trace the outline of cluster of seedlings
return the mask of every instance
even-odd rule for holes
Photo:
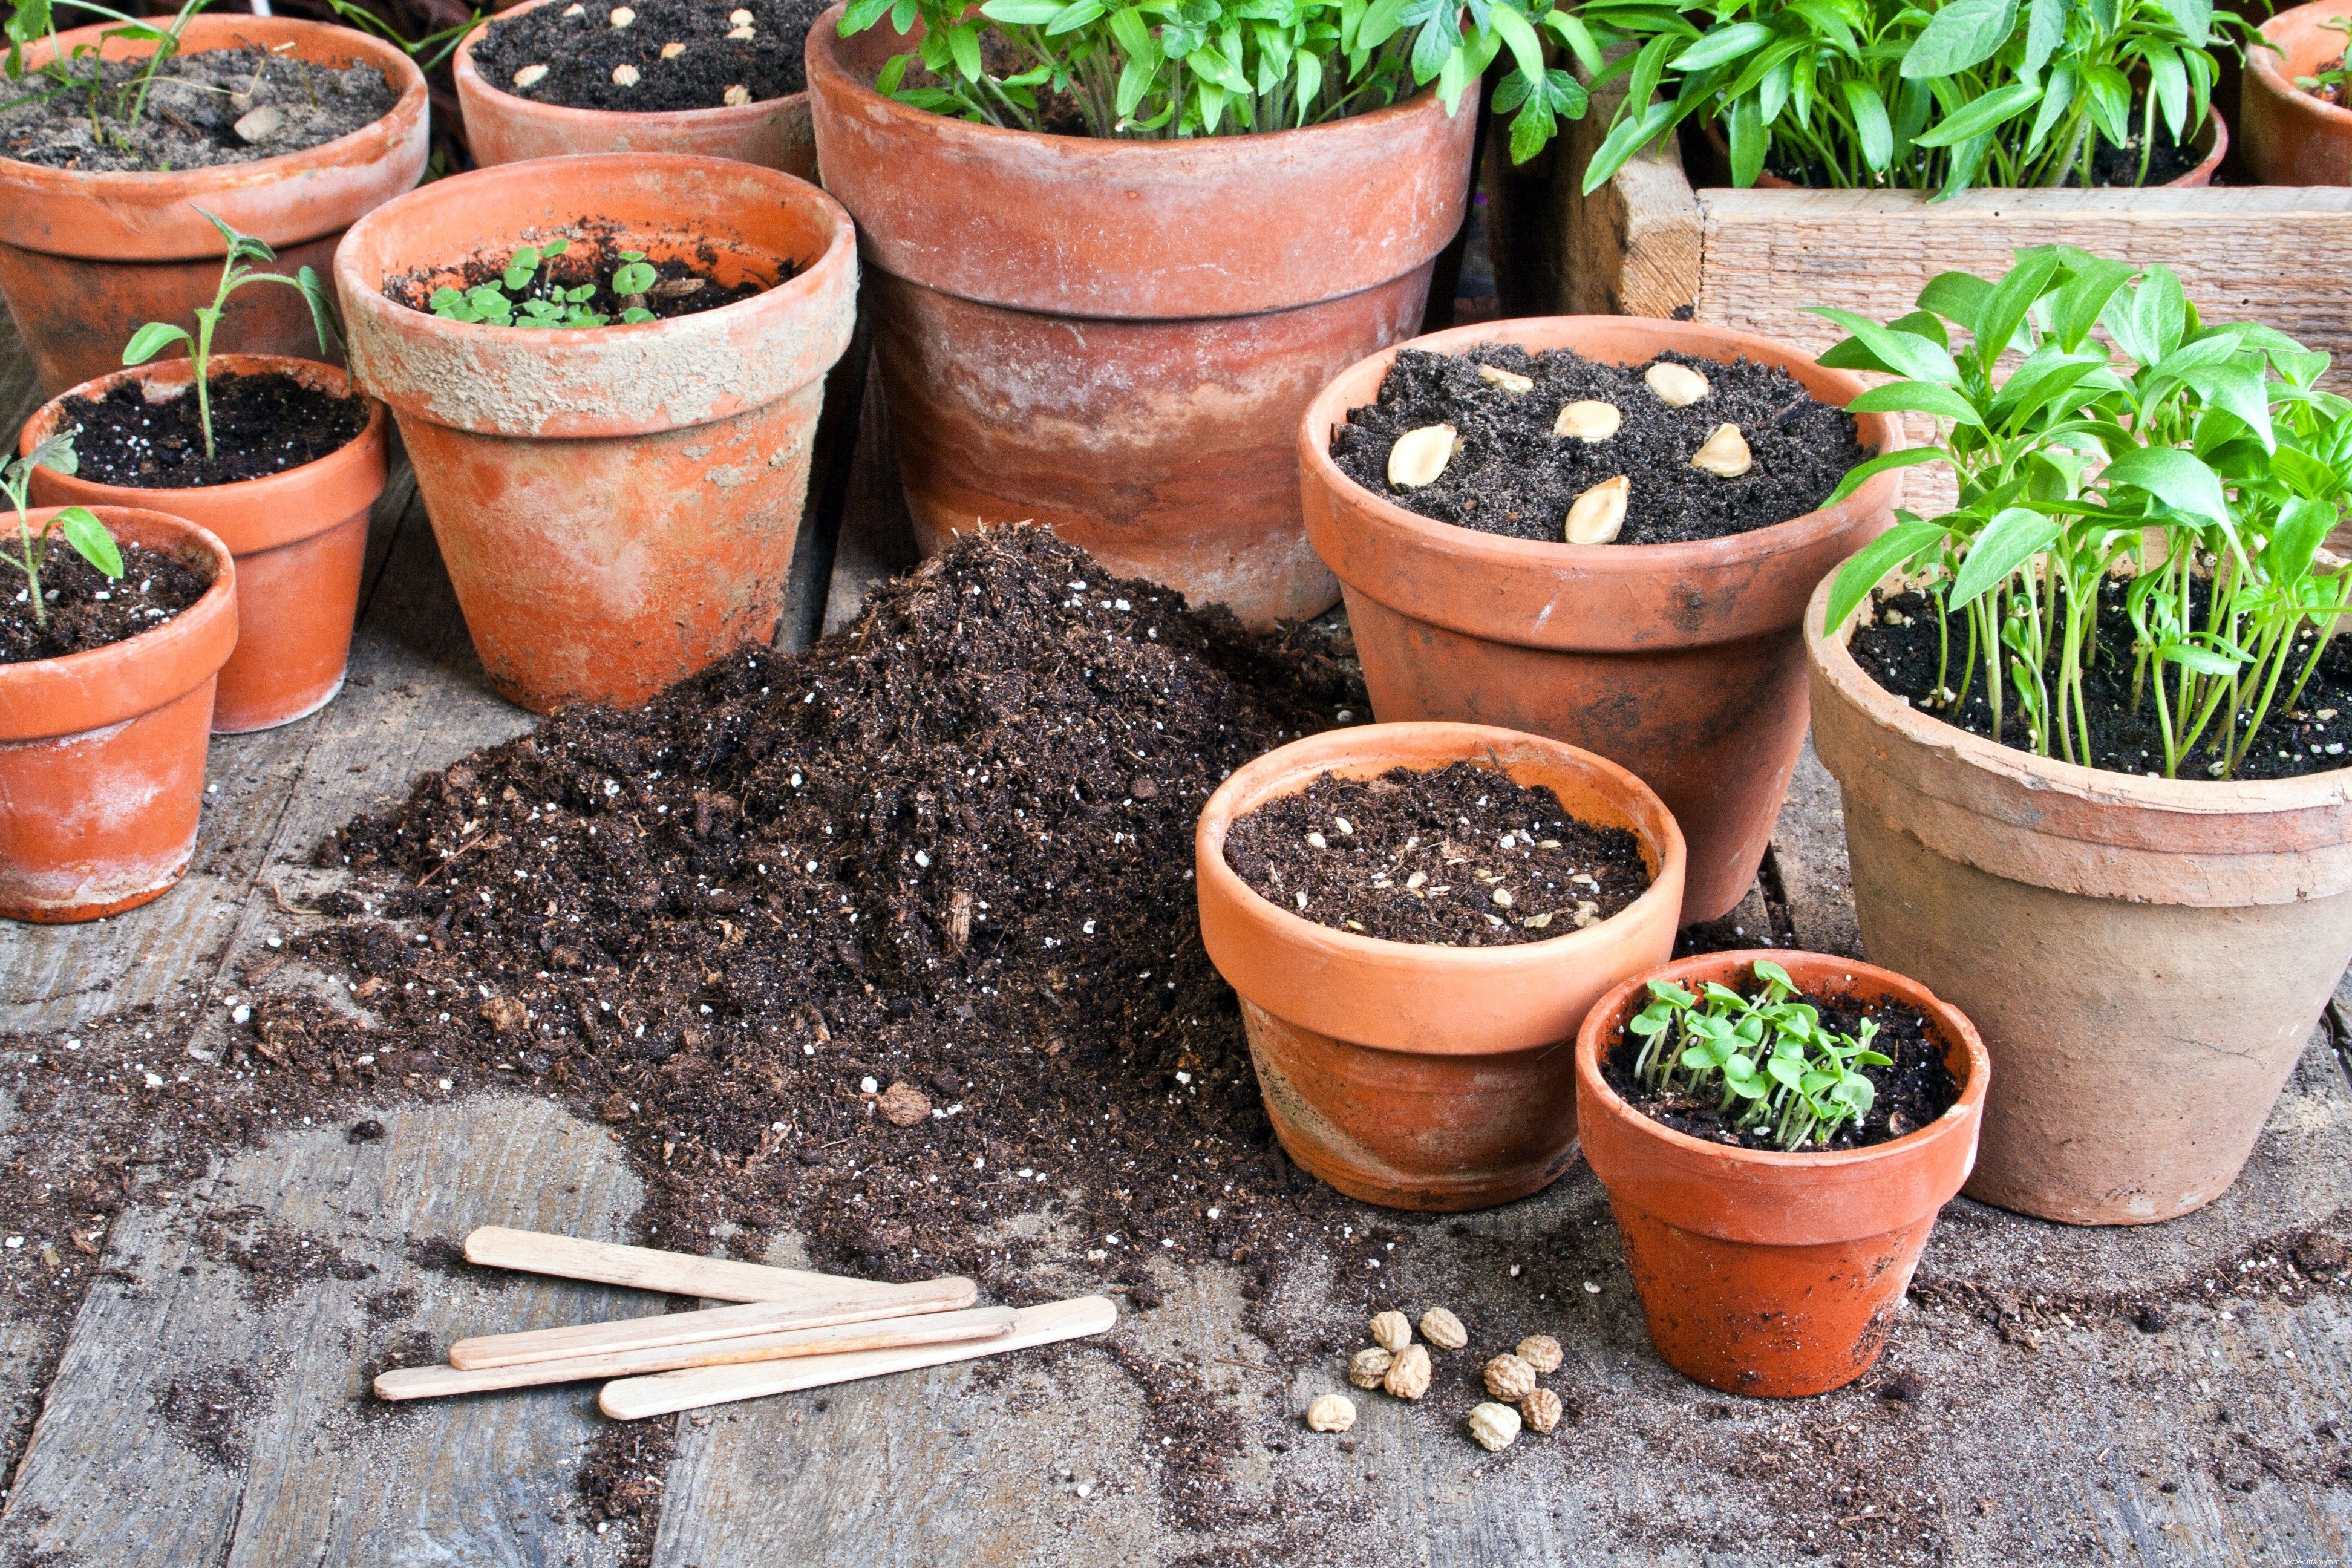
[[[580,330],[604,326],[616,315],[625,325],[656,321],[647,300],[652,290],[664,286],[642,251],[625,250],[618,253],[621,263],[603,288],[595,280],[567,287],[551,275],[551,263],[569,250],[569,240],[560,237],[537,247],[524,246],[513,252],[498,279],[464,289],[446,285],[436,289],[427,302],[435,316],[464,322],[526,328]],[[612,294],[618,311],[611,313],[596,310],[592,303],[602,290]],[[703,285],[699,279],[686,280],[698,289]]]
[[[1475,1406],[1466,1418],[1467,1435],[1487,1451],[1498,1451],[1515,1442],[1524,1428],[1548,1435],[1557,1427],[1564,1412],[1559,1394],[1539,1385],[1538,1378],[1559,1368],[1565,1355],[1553,1336],[1538,1334],[1522,1339],[1512,1352],[1492,1357],[1484,1366],[1481,1378],[1490,1399]],[[1444,1352],[1458,1351],[1468,1345],[1468,1332],[1454,1311],[1439,1306],[1424,1312],[1418,1326],[1425,1343],[1414,1342],[1412,1323],[1401,1310],[1384,1310],[1371,1319],[1367,1329],[1373,1343],[1353,1354],[1347,1375],[1351,1384],[1363,1391],[1380,1390],[1407,1402],[1418,1402],[1428,1392],[1433,1369],[1429,1346]],[[1348,1396],[1329,1393],[1313,1401],[1305,1415],[1308,1427],[1318,1432],[1344,1433],[1353,1428],[1357,1408]]]

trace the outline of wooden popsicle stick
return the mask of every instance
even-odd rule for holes
[[[786,1300],[760,1302],[538,1331],[466,1338],[452,1344],[447,1356],[452,1368],[469,1370],[572,1358],[947,1311],[971,1306],[977,1289],[970,1279],[951,1277],[908,1284],[866,1286],[857,1291],[814,1293]]]
[[[1116,1307],[1103,1296],[1088,1296],[1022,1309],[1011,1334],[991,1340],[807,1358],[794,1362],[752,1366],[716,1366],[617,1380],[605,1384],[599,1396],[599,1407],[614,1419],[633,1420],[702,1406],[838,1384],[1003,1352],[1106,1331],[1117,1322]]]
[[[683,1368],[799,1358],[833,1359],[847,1353],[869,1353],[1005,1338],[1013,1331],[1017,1316],[1011,1309],[991,1308],[857,1324],[840,1325],[587,1356],[468,1370],[445,1366],[422,1366],[391,1370],[378,1375],[373,1386],[379,1399],[399,1401],[551,1384],[625,1377]]]
[[[885,1287],[845,1277],[602,1242],[499,1226],[485,1226],[469,1233],[463,1247],[468,1262],[650,1290],[739,1302],[800,1300],[814,1293],[854,1293]]]

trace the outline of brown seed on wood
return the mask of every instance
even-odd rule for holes
[[[1349,1381],[1357,1387],[1367,1390],[1380,1387],[1393,1361],[1391,1352],[1374,1345],[1357,1352],[1351,1361],[1348,1373]]]
[[[917,1124],[931,1115],[932,1104],[929,1098],[903,1080],[895,1080],[877,1096],[875,1103],[883,1117],[896,1126],[906,1127]]]
[[[1519,1412],[1526,1426],[1542,1434],[1549,1434],[1557,1428],[1563,1413],[1562,1401],[1557,1394],[1548,1389],[1536,1388],[1522,1398],[1519,1404]]]
[[[1536,1387],[1536,1373],[1532,1366],[1516,1354],[1502,1354],[1490,1359],[1484,1367],[1483,1379],[1486,1390],[1498,1400],[1515,1402],[1524,1398]]]
[[[1316,1432],[1344,1433],[1352,1428],[1356,1416],[1356,1409],[1352,1402],[1343,1395],[1329,1394],[1317,1398],[1308,1408],[1306,1418],[1307,1426]]]
[[[1423,1337],[1431,1343],[1442,1349],[1452,1350],[1463,1348],[1467,1342],[1466,1331],[1455,1314],[1442,1307],[1428,1310],[1421,1319],[1420,1327]]]
[[[1420,1344],[1408,1344],[1401,1351],[1383,1379],[1382,1386],[1391,1395],[1416,1402],[1427,1392],[1432,1373],[1431,1361],[1427,1350]]]
[[[1393,1353],[1402,1352],[1412,1342],[1412,1324],[1401,1311],[1388,1310],[1376,1315],[1370,1321],[1369,1327],[1370,1335],[1380,1347]]]
[[[1562,1347],[1555,1338],[1548,1335],[1534,1335],[1522,1340],[1516,1348],[1516,1353],[1539,1373],[1548,1373],[1558,1369],[1562,1363],[1564,1357]]]

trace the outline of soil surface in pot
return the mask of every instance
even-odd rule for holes
[[[1569,509],[1580,493],[1616,476],[1632,479],[1626,516],[1616,544],[1651,544],[1723,538],[1785,522],[1816,510],[1847,471],[1870,455],[1856,441],[1855,423],[1843,410],[1818,402],[1784,372],[1743,359],[1729,364],[1670,353],[1658,359],[1695,369],[1709,384],[1706,396],[1679,408],[1663,402],[1643,379],[1647,365],[1603,365],[1565,349],[1534,353],[1498,342],[1457,356],[1404,350],[1384,378],[1377,403],[1354,409],[1334,436],[1330,452],[1340,469],[1365,489],[1423,517],[1497,535],[1560,542]],[[1417,489],[1389,484],[1387,462],[1397,438],[1412,429],[1439,425],[1454,426],[1463,443],[1435,481]],[[1738,426],[1754,459],[1746,474],[1727,479],[1690,466],[1693,457],[1726,422]],[[1622,416],[1616,432],[1597,443],[1553,433],[1563,405],[1588,401],[1610,404]],[[1481,364],[1528,378],[1534,389],[1514,393],[1480,376]]]
[[[749,277],[731,286],[721,281],[716,255],[707,244],[693,257],[646,258],[660,279],[639,299],[658,321],[705,312],[758,296],[771,287]],[[597,292],[583,304],[613,319],[606,323],[615,325],[623,302],[612,290],[613,278],[626,262],[619,247],[602,243],[573,247],[542,265],[529,287],[507,292],[518,310],[526,300],[552,300],[556,293],[593,282]],[[512,249],[387,279],[383,290],[388,297],[414,310],[430,312],[432,295],[444,285],[464,289],[499,284]],[[788,258],[780,264],[777,286],[797,275],[799,267]]]
[[[1469,947],[1546,941],[1616,915],[1647,890],[1651,879],[1636,837],[1626,829],[1591,826],[1570,816],[1552,789],[1524,786],[1498,772],[1459,762],[1441,771],[1417,772],[1400,767],[1371,780],[1322,774],[1297,794],[1268,802],[1234,821],[1223,851],[1228,865],[1263,898],[1323,925],[1394,942]]]
[[[64,401],[60,428],[75,428],[79,477],[95,482],[143,489],[192,489],[258,479],[293,469],[329,455],[356,438],[366,426],[369,413],[364,399],[336,396],[307,385],[291,375],[275,372],[259,374],[215,374],[208,382],[215,454],[207,458],[197,402],[191,390],[151,403],[139,383],[120,383],[98,399],[72,395]]]
[[[731,89],[744,103],[776,100],[805,89],[803,42],[824,0],[642,0],[618,7],[605,0],[601,4],[541,6],[524,15],[494,20],[472,56],[485,81],[515,96],[560,107],[614,111],[667,111],[725,107]],[[749,25],[751,37],[730,37]]]
[[[6,93],[8,99],[43,83],[60,88],[52,97],[0,110],[0,156],[44,166],[89,172],[163,172],[249,162],[307,150],[366,127],[393,111],[398,96],[377,67],[361,63],[341,70],[257,48],[207,50],[173,58],[158,69],[135,123],[127,115],[138,96],[142,62],[110,61],[100,65],[100,136],[93,131],[89,104],[89,66],[68,62],[71,87],[33,71]]]
[[[2338,107],[2345,106],[2345,83],[2340,80],[2327,82],[2315,88],[2303,88],[2302,82],[2305,79],[2295,79],[2294,85],[2301,90],[2323,102]],[[2319,66],[2311,79],[2316,79],[2345,69],[2345,57],[2340,54]]]
[[[197,602],[212,584],[209,572],[169,553],[119,541],[125,575],[110,581],[79,556],[58,531],[51,532],[40,578],[47,615],[45,625],[33,613],[23,574],[11,567],[4,570],[14,589],[0,604],[0,664],[28,662],[99,649],[162,626]],[[19,540],[13,514],[0,516],[0,538],[13,555]]]
[[[2352,763],[2352,650],[2341,637],[2331,641],[2296,703],[2286,702],[2300,660],[2290,668],[2247,755],[2231,777],[2241,780],[2277,779],[2333,771]],[[1933,700],[1939,666],[1939,636],[1934,608],[1922,594],[1875,598],[1847,645],[1858,666],[1882,687],[1903,697],[1922,712],[1991,739],[1991,712],[1985,700],[1981,654],[1963,710],[1956,715]],[[2124,603],[2124,585],[2111,580],[2103,592],[2097,652],[2083,685],[2095,763],[2104,770],[2161,774],[2166,755],[2152,697],[2134,710],[2132,700],[2133,632]],[[2201,742],[2179,763],[2179,778],[2212,779],[2225,725],[2217,714]],[[2014,689],[2006,693],[2000,742],[2014,751],[2035,751],[2014,703]],[[1953,616],[1946,685],[1958,688],[1969,648],[1966,620]],[[2046,674],[2054,686],[2055,662]]]

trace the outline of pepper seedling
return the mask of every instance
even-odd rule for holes
[[[566,287],[553,277],[549,264],[570,250],[570,240],[560,237],[537,247],[524,246],[512,252],[497,282],[478,284],[463,289],[449,285],[435,289],[427,306],[436,317],[463,322],[529,329],[585,330],[607,325],[614,318],[590,305],[601,289],[594,281]],[[645,295],[659,279],[642,251],[619,251],[622,266],[615,270],[609,288],[619,302],[618,320],[625,325],[655,321],[655,313],[645,305]]]
[[[123,576],[123,564],[118,545],[102,522],[87,507],[72,506],[59,510],[37,532],[29,522],[29,495],[33,472],[43,466],[68,477],[78,470],[73,430],[52,435],[37,445],[32,452],[0,469],[0,491],[5,494],[16,511],[16,539],[15,551],[0,544],[0,560],[15,567],[27,578],[26,593],[33,607],[37,626],[47,626],[46,602],[40,576],[54,535],[61,532],[69,545],[94,568],[112,581]]]

